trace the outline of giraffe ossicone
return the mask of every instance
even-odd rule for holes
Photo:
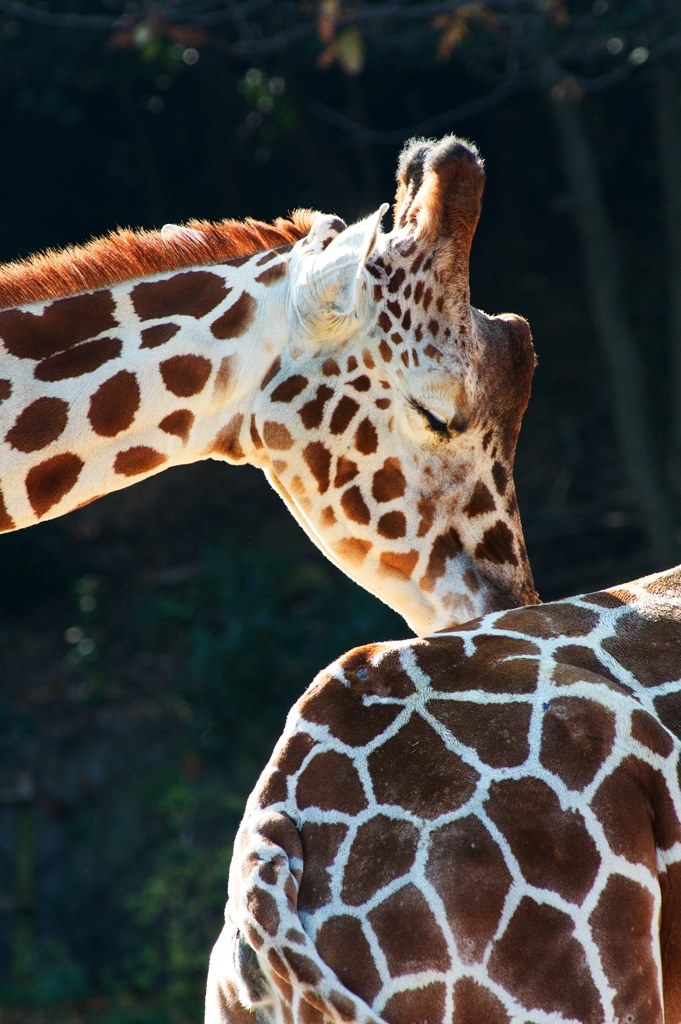
[[[164,241],[179,240],[194,242],[201,242],[202,237],[199,231],[185,225],[179,225],[172,223],[166,223],[161,229],[161,236]]]
[[[526,321],[514,315],[488,316],[469,304],[468,257],[479,214],[484,175],[476,148],[451,136],[437,143],[416,142],[407,147],[399,165],[393,229],[383,234],[380,224],[384,208],[350,228],[336,217],[300,211],[290,221],[171,225],[156,233],[121,232],[83,247],[0,268],[0,530],[19,529],[59,515],[172,466],[208,458],[260,467],[309,536],[337,566],[404,616],[418,634],[488,612],[536,601],[517,506],[512,474],[516,443],[534,368],[534,354]]]
[[[681,1021],[681,566],[626,585],[549,604],[499,612],[425,639],[376,644],[353,650],[321,673],[288,715],[287,726],[249,801],[234,845],[225,926],[211,958],[206,1007],[206,1024],[415,1024],[660,1024]]]

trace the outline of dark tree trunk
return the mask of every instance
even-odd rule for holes
[[[608,389],[614,424],[624,466],[635,492],[655,565],[660,568],[678,561],[680,550],[675,538],[675,525],[660,469],[662,454],[654,442],[643,370],[632,328],[626,312],[625,289],[617,242],[604,200],[593,149],[579,104],[549,96],[549,107],[559,143],[564,167],[570,188],[573,209],[583,245],[588,289],[594,316],[594,325],[609,372],[609,388],[603,387],[604,399]]]
[[[653,93],[664,205],[664,221],[667,233],[667,297],[669,313],[668,321],[670,362],[671,432],[668,460],[670,479],[677,493],[681,492],[681,105],[681,87],[677,71],[668,60],[657,61],[653,79],[654,86]]]

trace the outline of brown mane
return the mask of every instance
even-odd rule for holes
[[[90,291],[135,278],[193,266],[223,262],[295,242],[308,233],[315,214],[309,210],[293,211],[290,219],[279,218],[270,224],[250,219],[244,221],[226,220],[220,222],[190,221],[185,226],[201,236],[176,234],[165,237],[158,231],[119,229],[83,245],[48,251],[0,266],[0,309]]]

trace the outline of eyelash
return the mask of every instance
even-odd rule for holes
[[[424,419],[430,431],[443,439],[450,439],[451,433],[449,425],[436,417],[427,409],[416,402],[412,400],[411,405]]]

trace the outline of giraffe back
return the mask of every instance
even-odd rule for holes
[[[338,1021],[349,1008],[341,997],[357,1000],[350,1019],[380,1018],[390,1024],[429,1022],[607,1022],[680,1020],[681,1011],[681,713],[681,568],[667,574],[580,598],[497,614],[425,640],[371,645],[346,655],[318,677],[291,714],[284,734],[249,803],[238,839],[230,881],[226,936],[237,930],[255,953],[263,987],[257,1010],[267,1021],[307,1020],[307,1012]],[[222,939],[214,955],[210,995],[235,976]]]

